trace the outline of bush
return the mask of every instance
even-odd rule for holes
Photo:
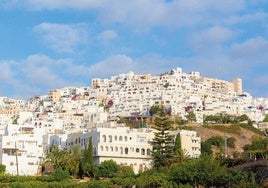
[[[233,137],[229,137],[231,138],[227,138],[227,146],[231,148],[235,148],[235,143],[236,139]]]
[[[206,141],[212,145],[219,147],[223,146],[224,144],[224,139],[222,137],[218,136],[214,136],[210,138]]]
[[[110,182],[104,181],[97,180],[99,181],[94,180],[92,182],[91,180],[88,184],[88,188],[107,188],[111,187],[111,186]]]
[[[107,160],[103,162],[99,165],[99,171],[98,169],[97,175],[100,177],[108,178],[112,178],[115,177],[118,171],[120,166],[114,161],[112,160]]]
[[[5,173],[6,169],[6,166],[2,164],[0,164],[0,174],[1,174]]]
[[[55,171],[50,174],[50,175],[54,181],[60,181],[58,182],[66,180],[71,179],[71,177],[69,173],[69,172],[61,170],[62,169],[56,169]]]

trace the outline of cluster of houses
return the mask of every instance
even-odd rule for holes
[[[0,162],[6,166],[6,173],[24,175],[37,175],[41,173],[41,165],[51,146],[57,146],[63,150],[70,150],[74,147],[78,147],[82,150],[88,146],[89,138],[92,138],[95,162],[99,164],[104,161],[111,159],[122,165],[127,165],[132,167],[135,173],[153,167],[153,160],[151,153],[155,130],[143,123],[138,127],[132,129],[117,121],[122,117],[130,119],[139,117],[140,119],[150,116],[150,108],[154,105],[163,106],[166,111],[172,115],[179,116],[184,119],[190,111],[196,115],[196,123],[202,124],[204,116],[219,113],[235,115],[246,114],[252,120],[263,127],[268,126],[261,123],[267,113],[268,105],[268,99],[262,98],[255,99],[248,93],[243,92],[241,79],[237,78],[230,82],[218,79],[202,77],[199,72],[184,73],[180,67],[163,74],[154,76],[149,74],[137,75],[132,72],[111,77],[111,79],[102,79],[96,78],[92,79],[91,87],[67,87],[50,91],[47,95],[36,96],[28,100],[18,100],[0,96]],[[194,131],[176,130],[173,134],[180,135],[182,148],[187,152],[188,157],[196,157],[200,156],[201,142],[200,136]]]

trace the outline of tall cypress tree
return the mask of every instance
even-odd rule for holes
[[[169,131],[171,127],[171,121],[162,113],[161,112],[160,116],[155,117],[155,126],[157,130],[157,132],[155,132],[155,136],[153,140],[153,148],[152,155],[154,158],[155,168],[159,168],[164,166],[168,166],[172,163],[174,155],[174,136],[170,135]]]
[[[87,148],[84,151],[83,156],[81,162],[81,166],[83,173],[87,175],[89,177],[95,176],[94,175],[94,164],[93,151],[92,136],[91,138],[90,136],[89,141]]]

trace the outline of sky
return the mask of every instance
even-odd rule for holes
[[[91,78],[105,78],[132,71],[136,74],[150,73],[155,76],[180,66],[187,73],[194,71],[200,72],[202,77],[208,77],[231,81],[238,76],[243,79],[243,90],[250,93],[254,97],[263,97],[268,98],[268,0],[226,0],[222,1],[208,0],[135,0],[131,1],[121,0],[0,0],[0,96],[23,99],[28,99],[34,96],[47,94],[51,90],[71,86],[82,87],[91,85]]]

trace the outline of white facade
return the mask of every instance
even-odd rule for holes
[[[184,130],[180,130],[181,145],[182,148],[185,152],[186,156],[193,158],[198,158],[200,156],[201,152],[201,137],[197,135],[197,133],[196,131]]]
[[[42,135],[34,133],[34,127],[29,127],[16,125],[10,125],[14,128],[6,132],[9,133],[0,137],[0,162],[6,166],[6,172],[10,174],[17,175],[17,174],[22,175],[37,175],[40,171],[40,163],[42,159],[43,155],[43,148],[44,148]],[[16,130],[15,126],[20,128]]]
[[[130,129],[127,127],[115,127],[113,128],[98,128],[90,133],[92,137],[94,148],[94,155],[97,163],[99,164],[104,161],[112,159],[120,165],[124,165],[131,166],[136,174],[137,173],[146,169],[152,168],[153,164],[153,160],[151,156],[152,147],[151,142],[154,137],[154,132],[150,129]]]

